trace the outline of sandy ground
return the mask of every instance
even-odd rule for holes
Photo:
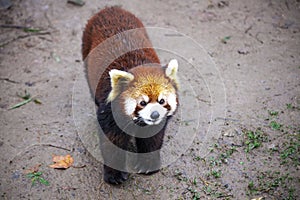
[[[257,0],[241,1],[236,0],[228,1],[187,1],[155,0],[150,2],[134,0],[128,1],[88,1],[82,7],[69,4],[65,1],[30,0],[24,1],[16,0],[10,9],[1,10],[0,49],[0,81],[1,85],[0,102],[0,160],[0,199],[253,199],[300,199],[300,122],[300,4],[299,0],[271,1],[261,1]],[[168,28],[177,32],[177,34],[150,35],[156,45],[163,44],[168,51],[158,51],[163,63],[173,57],[182,57],[180,71],[184,86],[191,86],[193,93],[189,93],[188,87],[183,87],[181,109],[174,121],[170,126],[166,143],[171,142],[174,134],[191,140],[186,141],[187,147],[177,141],[172,147],[183,151],[175,152],[175,161],[170,163],[158,173],[151,176],[133,175],[123,186],[111,186],[102,182],[102,167],[97,155],[97,148],[81,138],[85,134],[75,125],[73,108],[74,86],[79,77],[84,77],[83,63],[81,59],[81,40],[82,32],[88,18],[101,9],[111,5],[118,5],[132,12],[142,20],[145,26]],[[64,170],[57,170],[50,168],[53,154],[60,155],[71,154],[74,159],[74,167]],[[39,169],[43,178],[49,182],[48,186],[37,181],[33,186],[25,171],[40,163]],[[17,94],[26,91],[39,100],[41,104],[31,102],[18,108],[9,110],[9,108],[23,100]],[[83,91],[77,98],[88,99]],[[202,48],[193,48],[193,44],[199,44]],[[193,126],[198,125],[191,130],[184,128]],[[24,27],[33,28],[26,31]],[[191,105],[185,110],[187,104]]]

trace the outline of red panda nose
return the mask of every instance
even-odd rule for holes
[[[158,119],[160,115],[157,111],[153,111],[150,116],[151,118],[155,120],[156,119]]]

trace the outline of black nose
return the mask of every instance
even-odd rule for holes
[[[155,120],[156,119],[158,119],[160,115],[157,111],[153,111],[150,116],[151,118]]]

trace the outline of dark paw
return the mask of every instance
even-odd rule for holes
[[[120,173],[110,174],[105,174],[104,177],[104,181],[110,184],[116,185],[121,184],[127,180],[129,176],[129,174],[125,172],[118,172]]]
[[[126,181],[129,177],[129,173],[116,170],[111,168],[105,167],[104,170],[104,181],[110,184],[116,185],[121,184]]]

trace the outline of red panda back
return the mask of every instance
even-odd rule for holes
[[[102,10],[90,19],[89,19],[84,31],[83,35],[82,52],[83,60],[86,58],[90,51],[106,39],[118,33],[123,32],[127,30],[139,28],[143,28],[142,22],[132,14],[118,7],[110,7]]]
[[[88,22],[83,33],[82,46],[82,54],[83,60],[88,59],[88,54],[96,47],[107,39],[117,34],[128,30],[140,28],[144,28],[142,22],[132,14],[118,7],[110,7],[102,10],[91,18]],[[95,97],[97,104],[104,102],[107,97],[109,91],[111,90],[108,72],[112,69],[117,69],[127,71],[136,66],[148,63],[160,63],[159,59],[153,48],[147,48],[143,49],[138,49],[127,53],[116,58],[114,62],[109,65],[104,71],[101,77],[97,77],[98,75],[96,67],[107,67],[103,66],[104,61],[97,59],[87,61],[87,75],[90,87]],[[145,30],[140,33],[137,38],[134,38],[135,42],[146,43],[152,45]],[[101,50],[101,53],[106,52],[106,50]],[[126,42],[130,45],[131,40]],[[111,53],[108,49],[107,53]]]

